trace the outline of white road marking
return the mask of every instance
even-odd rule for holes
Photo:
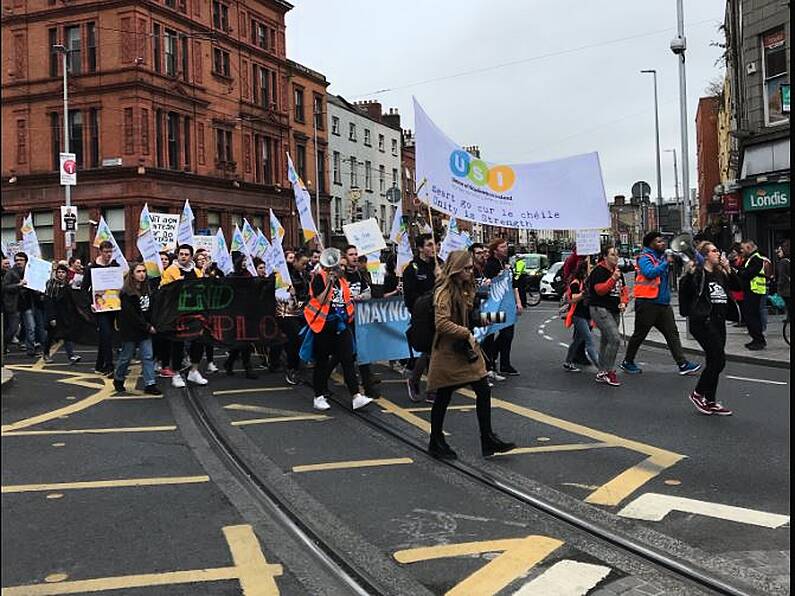
[[[559,342],[559,344],[558,345],[562,347],[567,348],[569,347],[569,345],[563,342]]]
[[[777,528],[789,523],[789,516],[699,500],[653,493],[645,493],[630,503],[618,512],[619,516],[650,521],[661,521],[672,511],[679,511],[690,513],[747,524],[771,528]]]
[[[549,341],[554,341],[554,338],[548,335],[545,334],[543,335],[544,339],[545,339]]]
[[[759,379],[742,377],[730,375],[726,375],[726,378],[734,380],[752,382],[765,384],[780,385],[788,385],[788,382],[771,380],[765,379]]]
[[[538,328],[540,329],[538,329],[538,334],[541,335],[545,334],[544,333],[543,329]]]
[[[590,564],[571,560],[564,560],[555,564],[539,576],[523,585],[513,596],[547,596],[552,593],[558,596],[583,596],[610,574],[611,568],[599,565]]]

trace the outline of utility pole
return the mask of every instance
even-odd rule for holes
[[[669,149],[665,151],[668,152],[673,153],[674,178],[675,180],[675,198],[677,206],[679,207],[682,214],[683,221],[682,222],[682,231],[690,231],[685,226],[684,218],[686,217],[686,213],[683,206],[679,206],[680,198],[679,190],[678,175],[677,156],[676,149]]]
[[[660,226],[659,219],[659,215],[663,200],[661,186],[661,161],[660,138],[659,113],[658,106],[658,96],[657,73],[656,69],[641,70],[641,73],[649,73],[653,75],[654,101],[655,125],[656,168],[657,194],[656,219],[658,228]]]
[[[318,112],[315,111],[316,106],[313,106],[313,136],[314,150],[315,172],[315,184],[316,206],[316,225],[318,229],[319,243],[321,248],[324,246],[323,237],[321,230],[322,229],[320,215],[321,210],[320,199],[320,190],[318,150],[317,129],[318,118],[323,114],[322,110]]]
[[[68,90],[68,53],[66,47],[62,44],[56,44],[52,48],[62,55],[63,85],[63,153],[69,153],[69,145]],[[66,252],[67,260],[72,258],[73,232],[67,231],[65,235]],[[71,186],[68,184],[64,186],[65,206],[71,207]]]
[[[686,41],[684,30],[683,0],[677,0],[677,36],[671,41],[670,50],[678,57],[679,65],[680,116],[682,164],[683,171],[682,176],[684,199],[684,212],[683,231],[692,233],[692,225],[690,209],[689,164],[687,108],[686,73],[685,61]]]

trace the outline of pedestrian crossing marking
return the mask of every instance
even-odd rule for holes
[[[411,458],[404,457],[404,458],[379,459],[346,461],[301,465],[293,466],[292,471],[295,473],[300,473],[316,471],[320,471],[374,467],[410,464],[414,463]]]
[[[565,543],[549,537],[532,535],[527,537],[441,545],[409,549],[396,552],[393,556],[399,563],[406,564],[439,559],[497,552],[501,553],[447,592],[445,596],[467,596],[473,594],[496,594],[522,576]]]
[[[610,506],[616,506],[646,483],[687,456],[655,447],[633,440],[625,438],[552,416],[526,407],[492,397],[492,407],[498,407],[524,417],[545,424],[613,446],[627,449],[649,456],[644,460],[625,470],[590,494],[584,501],[589,503]],[[475,394],[471,389],[463,388],[457,392],[475,400]]]
[[[556,563],[537,577],[527,583],[515,592],[513,596],[547,596],[551,594],[558,596],[582,596],[586,594],[610,574],[611,569],[605,566],[586,563],[567,559]]]
[[[42,484],[8,485],[0,487],[1,494],[14,494],[34,492],[45,492],[55,490],[72,490],[139,487],[146,486],[157,486],[191,484],[209,482],[209,476],[185,476],[181,477],[170,477],[136,478],[108,480],[88,481]]]
[[[8,587],[2,589],[2,596],[49,596],[139,588],[231,580],[237,580],[243,593],[247,596],[274,596],[280,594],[275,579],[283,574],[283,565],[269,563],[262,552],[259,542],[250,525],[224,526],[223,533],[232,556],[233,565],[228,567],[189,570],[66,581]]]

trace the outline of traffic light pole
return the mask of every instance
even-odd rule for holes
[[[63,148],[64,153],[69,153],[69,134],[68,101],[68,81],[67,62],[68,54],[65,47],[61,45],[60,50],[62,56],[63,78],[63,103],[64,107],[63,126]],[[66,231],[65,235],[66,255],[68,261],[72,256],[73,250],[74,232],[70,231]],[[65,206],[71,207],[71,186],[68,184],[64,186]]]

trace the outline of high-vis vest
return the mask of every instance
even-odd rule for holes
[[[304,315],[308,325],[313,332],[317,333],[321,332],[329,315],[331,299],[333,289],[329,291],[324,302],[322,304],[313,293],[310,286],[310,300],[304,311]],[[351,296],[350,287],[348,283],[345,279],[339,279],[340,287],[342,291],[347,317],[347,323],[352,323],[354,315],[354,307]],[[328,274],[321,269],[318,273],[326,286]]]
[[[764,264],[757,275],[750,280],[750,289],[752,293],[763,295],[767,294],[767,279],[764,273]],[[751,260],[755,256],[764,259],[758,252],[750,256],[745,262],[744,267],[747,268]]]
[[[656,299],[659,295],[660,281],[659,277],[649,279],[644,276],[639,265],[639,261],[641,257],[648,257],[655,268],[659,262],[654,256],[648,253],[644,253],[636,259],[635,269],[636,273],[634,291],[634,295],[636,299]]]
[[[526,269],[526,263],[523,258],[516,261],[514,268],[514,280],[518,280],[525,271]]]

